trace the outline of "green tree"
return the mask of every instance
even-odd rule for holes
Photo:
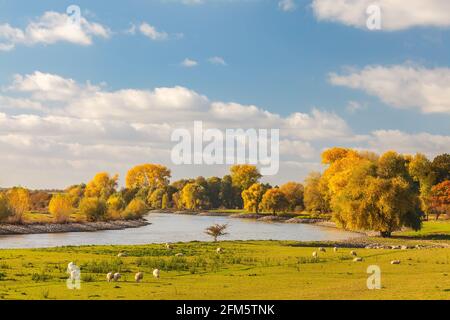
[[[436,173],[433,169],[432,163],[427,159],[425,155],[421,154],[416,154],[410,163],[408,167],[409,173],[412,177],[419,185],[421,208],[425,214],[427,218],[431,212],[430,201],[431,190],[436,180]]]
[[[221,205],[220,192],[221,194],[221,186],[222,182],[220,178],[218,177],[211,177],[207,179],[207,190],[209,201],[211,205],[212,208],[219,208]]]

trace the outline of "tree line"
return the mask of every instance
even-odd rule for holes
[[[28,210],[48,210],[57,222],[68,222],[71,215],[80,216],[89,221],[139,218],[150,209],[197,210],[220,209],[244,209],[248,212],[276,214],[286,212],[306,212],[318,215],[330,215],[337,224],[348,230],[375,230],[385,237],[405,226],[419,230],[422,221],[432,214],[438,217],[449,213],[450,201],[450,154],[441,154],[431,161],[421,154],[413,156],[399,154],[393,151],[381,155],[344,148],[332,148],[322,153],[322,162],[326,167],[323,173],[313,172],[303,182],[288,182],[278,187],[260,181],[262,176],[254,165],[235,165],[230,168],[230,173],[222,177],[198,177],[194,179],[183,179],[171,182],[171,171],[165,166],[157,164],[144,164],[133,167],[127,172],[124,188],[118,189],[118,176],[103,172],[97,174],[86,184],[73,185],[62,192],[50,194],[43,192],[32,192],[18,187],[0,192],[0,221],[18,223],[23,222],[23,214]]]

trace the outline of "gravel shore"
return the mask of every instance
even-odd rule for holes
[[[50,223],[44,224],[26,224],[22,225],[4,224],[0,224],[0,235],[29,234],[54,233],[77,232],[91,232],[105,230],[120,230],[130,228],[136,228],[151,224],[143,219],[139,220],[120,220],[104,222],[67,223],[63,224]]]

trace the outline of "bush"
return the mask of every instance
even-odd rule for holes
[[[120,219],[122,218],[121,213],[123,209],[124,209],[126,205],[122,195],[118,193],[117,193],[110,196],[107,201],[108,213],[108,218],[113,219]]]
[[[64,223],[69,222],[71,213],[73,212],[72,202],[72,198],[68,195],[61,194],[57,194],[52,197],[49,206],[49,211],[52,215],[57,223]]]
[[[9,218],[11,216],[15,213],[13,212],[8,199],[4,194],[0,194],[0,221],[3,222],[7,221]]]
[[[98,198],[83,198],[80,203],[79,208],[80,213],[86,217],[87,221],[100,221],[105,219],[107,214],[107,206],[105,201]]]
[[[123,214],[124,218],[128,220],[142,218],[142,217],[148,210],[148,208],[146,204],[143,200],[137,198],[132,200],[126,208]]]

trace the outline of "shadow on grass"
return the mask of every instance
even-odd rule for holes
[[[392,236],[392,239],[409,240],[450,240],[450,234],[429,234],[425,235],[416,235],[412,236],[404,235],[400,235]]]

